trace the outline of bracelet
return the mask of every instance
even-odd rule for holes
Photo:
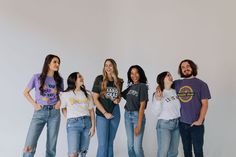
[[[105,115],[107,112],[106,111],[102,114]]]

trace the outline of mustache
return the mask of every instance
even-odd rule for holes
[[[190,72],[190,70],[186,70],[183,72]]]

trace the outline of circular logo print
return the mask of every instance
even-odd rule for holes
[[[188,86],[184,86],[181,88],[180,89],[178,94],[180,101],[185,102],[190,102],[188,101],[192,100],[192,98],[194,94],[192,88]]]

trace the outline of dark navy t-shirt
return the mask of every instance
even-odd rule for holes
[[[188,124],[192,124],[194,121],[198,120],[200,113],[201,107],[202,105],[201,100],[206,99],[210,99],[211,97],[209,89],[207,84],[201,80],[197,78],[192,78],[190,79],[186,79],[178,80],[174,81],[174,87],[176,90],[178,96],[181,103],[181,116],[180,121]]]

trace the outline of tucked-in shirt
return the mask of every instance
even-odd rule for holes
[[[125,109],[128,111],[139,111],[140,105],[141,102],[146,101],[147,104],[148,100],[148,89],[147,85],[143,83],[138,83],[140,84],[134,84],[129,87],[124,91],[122,93],[122,97],[126,100]],[[146,106],[145,107],[146,109]]]
[[[151,107],[152,112],[160,119],[169,120],[179,118],[180,116],[180,102],[178,98],[175,90],[174,89],[170,89],[168,90],[164,89],[163,91],[161,100],[157,100],[154,95]]]
[[[92,87],[92,92],[99,94],[99,100],[102,105],[106,111],[107,112],[112,113],[114,108],[116,104],[113,103],[113,99],[114,101],[117,97],[118,99],[118,91],[114,83],[114,81],[108,81],[107,84],[107,89],[104,96],[102,96],[100,95],[101,91],[101,84],[104,76],[100,75],[98,76],[97,76],[94,82],[93,89]],[[96,114],[100,116],[104,116],[100,111],[100,110],[96,108]]]
[[[51,77],[47,76],[45,82],[43,89],[43,94],[42,96],[39,89],[40,87],[40,80],[39,78],[40,74],[34,74],[27,86],[27,88],[31,90],[31,89],[35,88],[35,102],[42,105],[53,105],[58,101],[58,97],[56,83],[53,77]],[[61,85],[61,91],[64,88],[63,83]]]
[[[77,91],[75,92],[71,91],[67,91],[69,92],[64,92],[60,94],[61,104],[61,108],[66,108],[67,110],[67,119],[71,118],[75,118],[85,116],[90,116],[89,111],[91,109],[93,109],[94,105],[91,95],[88,95],[88,99],[85,95],[83,91]]]
[[[204,99],[210,99],[211,97],[209,89],[207,84],[201,80],[197,78],[193,78],[189,79],[185,79],[179,80],[174,81],[174,87],[176,90],[178,96],[181,103],[181,116],[180,121],[188,124],[192,124],[193,122],[198,120],[200,113],[201,108],[202,106],[202,102],[200,102]]]

